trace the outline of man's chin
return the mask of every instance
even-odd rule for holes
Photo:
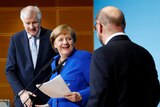
[[[34,36],[38,33],[29,33],[30,35]]]

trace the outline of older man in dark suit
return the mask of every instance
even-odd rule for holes
[[[51,73],[51,68],[50,66],[44,70],[42,74],[41,74],[34,80],[32,84],[30,84],[34,77],[38,74],[40,70],[46,63],[50,61],[55,54],[53,50],[49,40],[51,31],[43,28],[41,26],[41,13],[38,7],[36,6],[27,6],[21,10],[20,17],[23,23],[25,30],[22,31],[17,33],[11,37],[6,66],[6,76],[12,88],[15,95],[16,100],[15,103],[15,107],[34,107],[34,104],[44,104],[48,101],[49,97],[45,95],[41,92],[37,90],[34,94],[33,92],[36,88],[35,85],[38,84],[42,83],[45,78]],[[26,88],[29,84],[31,85],[27,88]]]
[[[88,107],[157,107],[160,97],[160,87],[156,69],[154,61],[152,57],[148,51],[142,47],[132,42],[124,32],[125,26],[126,25],[124,15],[117,7],[109,6],[102,9],[97,16],[95,28],[97,32],[99,39],[103,46],[96,50],[93,54],[91,62],[90,84],[91,94],[90,99],[88,103]]]

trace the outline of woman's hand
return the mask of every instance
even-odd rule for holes
[[[81,100],[82,100],[82,95],[81,97],[80,93],[76,92],[72,92],[72,93],[65,95],[64,97],[69,100],[73,102],[77,102]]]

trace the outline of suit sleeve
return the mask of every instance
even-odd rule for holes
[[[14,91],[15,94],[17,95],[19,91],[20,91],[24,88],[23,87],[20,82],[17,76],[15,75],[18,74],[17,70],[16,59],[17,55],[16,57],[16,50],[13,37],[12,37],[10,41],[10,45],[8,51],[7,61],[6,66],[6,75],[7,79],[11,86]]]
[[[90,65],[91,56],[92,55],[87,53],[83,59],[82,61],[82,65],[83,67],[82,68],[83,74],[88,84],[88,87],[84,89],[79,92],[81,94],[82,98],[82,104],[83,106],[87,104],[90,94],[89,80]]]

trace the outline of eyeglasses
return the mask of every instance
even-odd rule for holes
[[[97,30],[96,25],[97,27],[97,22],[96,24],[95,22],[94,27],[95,32]]]

